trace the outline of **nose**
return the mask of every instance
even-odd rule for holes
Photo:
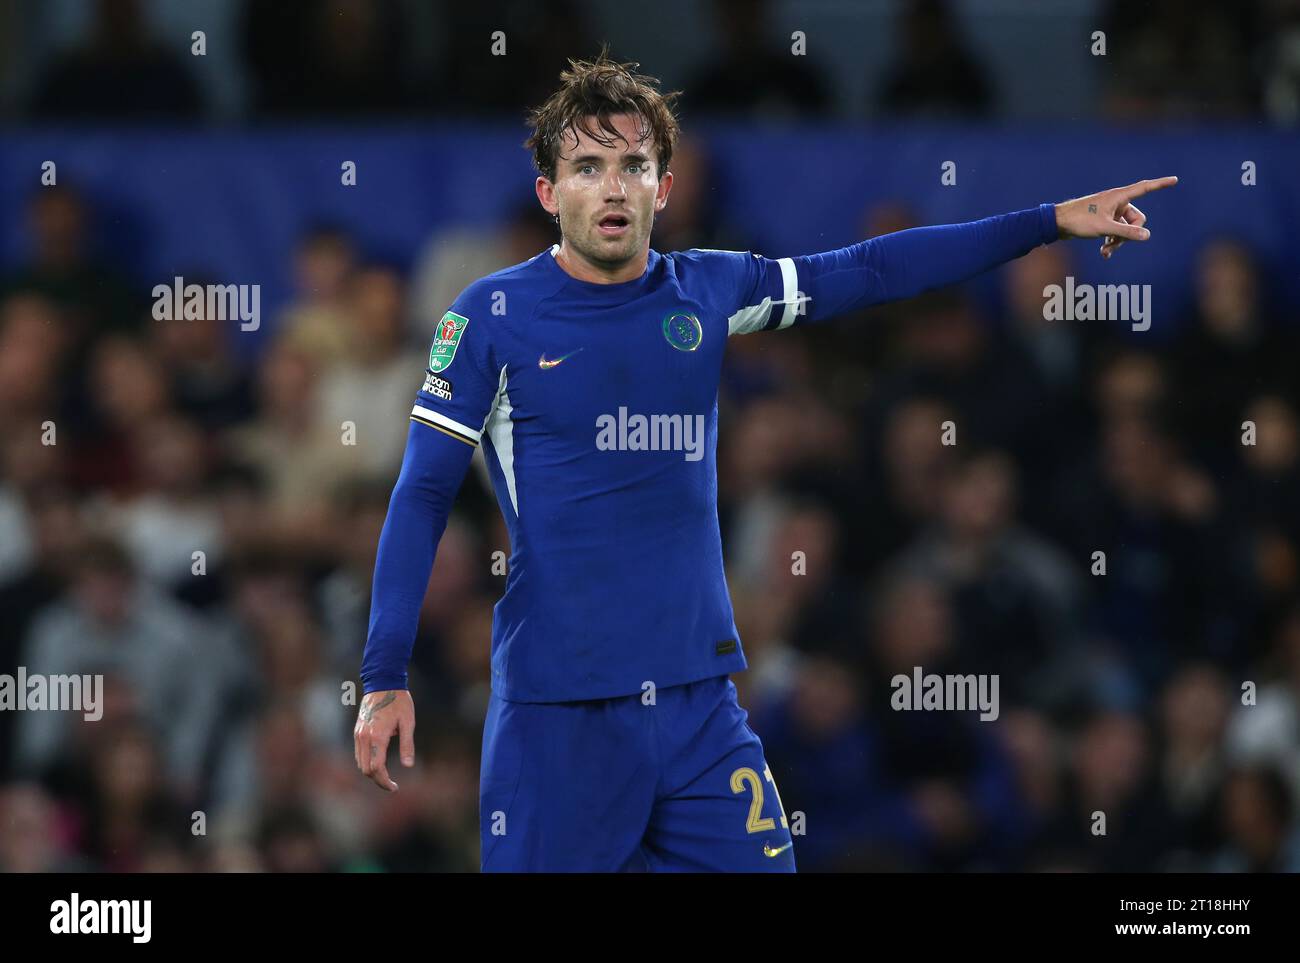
[[[625,199],[627,193],[621,169],[611,167],[605,178],[603,187],[606,199]]]

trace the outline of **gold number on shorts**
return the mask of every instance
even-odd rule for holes
[[[747,833],[771,831],[776,828],[775,820],[770,817],[762,818],[763,790],[760,778],[752,768],[742,767],[733,772],[730,783],[733,794],[738,794],[744,791],[747,782],[753,795],[746,824]]]

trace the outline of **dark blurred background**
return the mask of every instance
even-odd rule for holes
[[[752,668],[735,679],[789,811],[805,814],[800,869],[1300,871],[1300,436],[1296,425],[1300,321],[1300,137],[1300,1],[822,2],[508,2],[0,0],[0,673],[105,673],[104,716],[0,711],[0,870],[476,870],[477,782],[493,606],[504,582],[492,558],[509,545],[482,468],[470,472],[439,550],[412,662],[418,765],[389,797],[356,773],[345,685],[358,679],[376,548],[434,321],[467,282],[542,251],[559,238],[533,199],[523,113],[550,92],[567,57],[593,56],[602,41],[685,95],[672,199],[651,240],[656,249],[749,248],[773,257],[815,252],[913,225],[966,220],[1173,172],[1181,185],[1144,201],[1154,239],[1101,262],[1091,241],[1052,245],[971,283],[815,328],[732,339],[721,391],[720,504],[735,611]],[[919,665],[929,672],[999,673],[1001,716],[891,711],[889,677]],[[1065,280],[1152,285],[1152,324],[1044,320],[1044,287]],[[262,319],[256,331],[216,317],[156,322],[149,292],[178,274],[191,283],[260,284]],[[956,422],[958,445],[941,445],[939,424]],[[1090,833],[1093,812],[1107,813],[1107,836]],[[791,574],[792,552],[806,553],[807,575]],[[356,424],[356,445],[341,444],[341,422]]]

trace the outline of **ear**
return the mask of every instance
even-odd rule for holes
[[[660,212],[665,209],[673,180],[673,176],[670,171],[664,173],[663,177],[660,179],[657,191],[655,203],[655,213]]]
[[[535,182],[535,191],[541,205],[550,215],[558,215],[558,201],[554,185],[546,177],[538,175]]]

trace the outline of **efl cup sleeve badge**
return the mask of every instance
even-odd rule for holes
[[[435,374],[444,370],[451,364],[464,331],[468,323],[468,319],[448,310],[438,324],[430,354],[428,369]]]

